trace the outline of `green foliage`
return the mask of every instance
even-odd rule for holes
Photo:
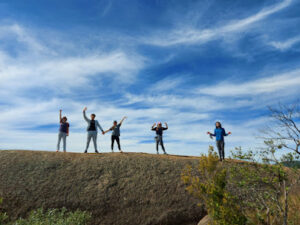
[[[294,159],[291,154],[287,154],[280,159],[277,158],[277,151],[281,149],[281,146],[276,144],[273,140],[265,141],[265,147],[254,153],[253,151],[247,151],[243,152],[241,148],[237,148],[232,154],[234,159],[243,160],[247,159],[250,163],[242,162],[238,164],[232,164],[230,168],[230,176],[229,182],[236,197],[240,199],[243,211],[249,220],[256,224],[288,224],[298,224],[295,219],[291,218],[289,211],[290,198],[289,197],[290,191],[298,185],[300,176],[298,169],[287,169],[284,165],[281,160],[288,162],[293,162]]]
[[[24,219],[20,219],[13,223],[12,225],[87,225],[91,218],[91,216],[89,213],[80,211],[78,210],[74,212],[69,212],[64,208],[60,210],[56,209],[51,209],[47,211],[45,211],[41,208],[39,209],[31,212],[28,218]]]
[[[187,189],[190,193],[194,195],[203,201],[205,205],[206,209],[213,220],[213,225],[242,225],[246,224],[247,220],[243,214],[238,204],[238,200],[228,191],[227,186],[227,177],[228,171],[219,160],[217,154],[213,151],[213,147],[210,147],[208,156],[202,155],[200,158],[200,162],[197,171],[193,171],[192,167],[188,167],[182,174],[182,179],[184,183],[188,185]]]
[[[4,224],[7,220],[8,218],[7,214],[0,211],[0,225]],[[0,198],[0,206],[2,203],[2,198]]]

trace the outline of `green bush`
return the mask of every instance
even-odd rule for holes
[[[5,222],[8,218],[7,214],[3,212],[0,211],[0,225],[4,224]],[[0,198],[0,206],[2,203],[2,198]]]
[[[14,225],[87,225],[91,218],[91,214],[86,212],[84,212],[77,210],[74,212],[69,212],[64,208],[60,210],[58,209],[49,209],[48,211],[44,211],[41,207],[40,209],[31,212],[28,218],[24,219],[20,219],[13,223],[11,224]]]
[[[239,206],[239,199],[236,199],[234,195],[228,191],[227,185],[228,185],[227,181],[228,173],[227,169],[223,166],[224,164],[219,161],[219,158],[211,146],[210,148],[208,156],[202,155],[200,158],[199,166],[195,172],[191,167],[187,167],[182,175],[182,179],[187,186],[188,184],[187,190],[196,197],[202,200],[208,213],[213,220],[209,225],[245,225],[247,222],[247,218],[243,213]]]

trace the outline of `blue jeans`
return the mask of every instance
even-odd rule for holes
[[[163,141],[163,137],[159,135],[158,134],[155,138],[156,142],[156,149],[158,154],[159,149],[158,148],[160,144],[161,146],[161,147],[164,153],[166,153],[165,150]]]
[[[91,139],[93,140],[95,151],[97,151],[97,133],[98,135],[97,131],[88,131],[87,136],[87,141],[86,148],[85,152],[86,151],[88,150]]]
[[[63,132],[59,132],[58,137],[57,150],[60,150],[60,147],[61,139],[63,139],[63,151],[66,152],[66,143],[67,133]]]
[[[220,160],[224,160],[225,158],[225,154],[224,147],[225,149],[225,144],[224,140],[217,140],[216,143],[216,145],[218,149]]]

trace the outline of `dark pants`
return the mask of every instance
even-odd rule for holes
[[[165,150],[163,142],[163,140],[162,136],[158,135],[157,137],[156,135],[156,148],[157,152],[159,151],[158,148],[160,144],[161,146],[161,147],[164,153],[166,153]]]
[[[118,145],[118,149],[121,150],[120,141],[120,140],[119,136],[113,136],[112,134],[111,139],[111,150],[113,151],[114,147],[114,143],[115,139]]]
[[[224,150],[225,144],[224,140],[218,140],[220,141],[216,141],[216,144],[218,149],[220,160],[224,160],[225,158],[225,154]]]

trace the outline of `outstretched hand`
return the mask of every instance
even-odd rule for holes
[[[208,132],[206,133],[209,135],[212,133]]]
[[[103,130],[102,134],[105,135],[105,132]]]
[[[87,107],[86,107],[83,109],[84,113],[87,109]]]
[[[58,111],[62,112],[62,109],[61,109]]]
[[[228,135],[233,134],[230,132],[228,132]]]

